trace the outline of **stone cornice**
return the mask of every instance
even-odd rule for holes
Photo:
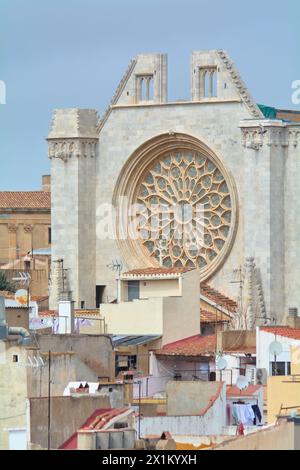
[[[96,154],[96,146],[99,139],[93,138],[67,138],[65,139],[47,139],[49,148],[48,155],[50,159],[55,158],[61,159],[62,161],[67,162],[70,158],[74,157],[81,158],[79,157],[88,158],[95,158]]]
[[[257,151],[265,145],[269,147],[297,147],[300,140],[300,127],[290,126],[282,121],[269,121],[243,121],[240,125],[242,136],[242,145],[246,148]]]

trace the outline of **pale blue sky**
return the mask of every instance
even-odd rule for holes
[[[189,98],[189,64],[191,51],[221,48],[227,50],[233,59],[257,102],[283,108],[300,109],[291,102],[291,83],[300,77],[299,30],[300,0],[253,0],[246,2],[239,0],[22,0],[0,0],[0,79],[5,81],[7,88],[7,105],[0,105],[0,190],[39,189],[42,174],[50,172],[45,139],[48,132],[53,107],[77,107],[96,108],[101,114],[107,106],[130,59],[140,52],[167,52],[169,61],[169,99]]]

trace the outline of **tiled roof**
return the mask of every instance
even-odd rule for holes
[[[216,323],[231,322],[231,317],[228,315],[217,310],[216,313],[202,309],[201,310],[200,315],[200,319],[201,323]]]
[[[276,327],[261,327],[260,330],[263,331],[271,333],[284,337],[294,339],[299,339],[300,341],[300,328],[293,328],[286,326],[280,326]]]
[[[216,345],[216,335],[201,336],[203,335],[198,335],[190,337],[165,345],[162,349],[154,351],[157,356],[194,356],[211,355],[215,353]]]
[[[81,430],[100,430],[110,421],[117,416],[125,412],[130,409],[126,407],[127,408],[116,408],[103,411],[103,410],[91,416],[87,422],[79,429]]]
[[[100,316],[100,310],[98,309],[75,309],[74,313],[76,314],[74,315],[78,317],[83,316]]]
[[[0,191],[0,208],[7,209],[11,209],[49,209],[50,211],[51,205],[51,193],[46,191]]]
[[[53,310],[46,310],[44,311],[39,311],[39,317],[53,317],[58,315],[57,311]]]
[[[98,431],[102,429],[107,423],[115,417],[122,414],[130,408],[115,408],[113,409],[98,409],[93,412],[91,416],[87,419],[83,425],[79,430],[83,430]],[[78,437],[78,432],[75,432],[72,436],[63,443],[59,448],[61,450],[72,450],[77,449]]]
[[[0,296],[4,297],[5,299],[14,300],[15,298],[15,293],[10,292],[6,291],[0,291]],[[33,301],[37,302],[41,302],[48,299],[48,296],[30,296],[30,300]]]
[[[208,298],[210,300],[222,307],[231,312],[236,312],[238,307],[237,303],[233,300],[222,294],[213,288],[206,284],[201,283],[200,288],[200,290],[201,294]]]
[[[93,309],[87,310],[79,309],[74,311],[74,315],[75,317],[88,316],[98,316],[101,314],[100,313],[99,309]],[[44,317],[53,317],[58,316],[58,312],[55,310],[45,310],[47,311],[43,311],[39,312],[39,316]]]
[[[152,267],[148,267],[150,268],[134,269],[122,274],[123,275],[128,276],[139,276],[150,275],[152,276],[159,275],[178,274],[185,273],[192,270],[193,268],[176,267],[170,268],[158,267],[156,268]]]
[[[228,384],[226,393],[227,397],[246,396],[250,397],[251,396],[257,394],[258,390],[260,389],[261,385],[254,385],[250,384],[245,390],[241,390],[236,386],[229,385]]]
[[[0,296],[5,298],[6,299],[14,300],[15,296],[15,294],[11,292],[5,291],[0,291]]]
[[[276,118],[278,119],[287,120],[293,122],[295,122],[300,123],[300,113],[299,111],[289,110],[277,110]]]

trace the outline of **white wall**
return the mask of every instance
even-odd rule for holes
[[[150,280],[140,281],[140,297],[141,299],[145,298],[158,297],[177,296],[181,295],[179,279],[161,279],[157,280]]]
[[[167,430],[173,435],[177,434],[192,435],[210,435],[223,434],[223,427],[225,426],[226,404],[226,387],[224,383],[220,395],[213,404],[203,416],[165,416],[145,417],[141,419],[141,436],[143,437],[150,434],[156,434],[158,435]]]
[[[264,368],[267,370],[267,374],[270,375],[270,363],[275,361],[274,357],[269,351],[270,344],[275,340],[275,334],[263,331],[257,326],[257,338],[256,342],[257,362],[257,368]],[[291,339],[289,338],[279,336],[281,335],[276,335],[276,340],[282,344],[283,348],[283,352],[277,355],[276,362],[291,362],[291,345],[300,346],[300,340]]]

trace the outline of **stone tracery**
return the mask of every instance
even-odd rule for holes
[[[218,167],[210,158],[195,151],[173,151],[156,158],[145,170],[137,186],[135,201],[144,208],[140,214],[138,228],[141,234],[141,244],[152,259],[161,260],[163,265],[168,267],[177,266],[198,267],[204,270],[222,252],[230,231],[232,220],[232,200],[226,179]],[[180,222],[181,231],[179,231],[175,216],[170,213],[170,207],[175,205],[182,208],[182,214]],[[156,205],[160,207],[161,215],[160,224],[153,223],[153,209]],[[202,223],[197,224],[196,209],[200,204],[204,209]],[[190,215],[186,214],[185,208],[189,208]],[[162,238],[164,242],[163,249],[161,243]],[[165,207],[165,211],[161,209]]]

